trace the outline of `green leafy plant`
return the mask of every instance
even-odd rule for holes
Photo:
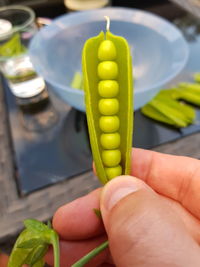
[[[45,263],[44,262],[43,258],[46,253],[50,244],[53,246],[54,254],[54,266],[59,267],[59,241],[57,233],[52,229],[50,225],[46,225],[36,220],[32,219],[24,220],[25,229],[19,236],[14,246],[8,262],[8,267],[20,267],[24,264],[28,264],[29,266],[36,267],[43,267]]]

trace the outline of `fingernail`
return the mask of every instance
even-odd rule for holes
[[[130,176],[121,176],[112,180],[105,186],[103,190],[101,199],[102,203],[103,204],[105,209],[109,210],[113,208],[119,201],[128,195],[141,189],[142,188],[144,188],[144,183],[138,179],[134,177]]]

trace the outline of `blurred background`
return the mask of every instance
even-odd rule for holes
[[[6,80],[2,78],[0,84],[0,187],[2,191],[0,195],[0,213],[2,217],[0,221],[0,248],[5,252],[9,252],[18,232],[22,229],[22,221],[26,218],[33,218],[43,221],[50,219],[57,208],[61,205],[89,192],[100,185],[91,171],[92,157],[88,137],[85,114],[63,102],[53,94],[44,80],[35,73],[29,59],[24,56],[23,61],[30,74],[29,80],[34,82],[40,80],[40,93],[36,92],[34,96],[22,97],[22,89],[19,95],[11,93]],[[133,8],[147,11],[160,16],[170,22],[182,32],[181,36],[183,43],[187,43],[190,56],[184,69],[177,78],[166,86],[170,86],[182,81],[192,81],[194,72],[200,72],[199,54],[200,48],[200,22],[198,17],[193,15],[198,11],[197,6],[188,5],[189,1],[169,0],[137,0],[131,1],[121,0],[0,0],[0,7],[15,5],[20,5],[31,8],[35,12],[37,24],[40,27],[51,22],[47,19],[53,19],[61,15],[76,11],[104,6]],[[135,119],[134,146],[150,149],[172,154],[189,156],[200,158],[199,148],[200,144],[200,109],[200,93],[199,102],[194,105],[197,120],[188,127],[175,128],[143,116],[139,110],[135,112]],[[19,33],[22,38],[22,43],[26,49],[26,44],[32,36]],[[8,75],[6,78],[18,86],[14,89],[19,90],[18,82]],[[13,65],[7,64],[7,74],[11,70]],[[160,49],[159,53],[165,56],[165,50]],[[22,79],[19,84],[23,85],[26,81]],[[19,62],[14,66],[22,64]],[[35,28],[35,20],[33,22]]]
[[[35,10],[37,16],[43,16],[53,18],[67,11],[68,11],[67,4],[67,0],[63,1],[64,0],[1,0],[0,2],[0,6],[11,5],[17,4],[29,6]],[[128,1],[126,0],[112,0],[112,6],[134,7],[135,8],[148,9],[153,10],[157,13],[161,13],[163,12],[169,17],[173,17],[173,13],[177,11],[179,9],[174,6],[169,15],[167,15],[167,7],[167,5],[169,9],[170,1],[164,0],[147,0],[149,1],[143,0]],[[158,8],[159,5],[159,10]]]

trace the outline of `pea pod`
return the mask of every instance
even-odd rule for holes
[[[189,103],[199,106],[200,104],[200,94],[191,90],[192,89],[187,90],[189,89],[179,89],[181,90],[180,94],[180,98],[179,99],[183,100]]]
[[[146,104],[144,107],[143,106],[141,110],[144,115],[151,118],[152,119],[165,123],[169,124],[170,125],[174,125],[174,121],[169,118],[157,110],[153,107],[152,107],[150,103]]]
[[[114,35],[108,30],[105,35],[102,31],[98,36],[86,40],[83,50],[82,59],[84,81],[85,99],[87,119],[91,145],[97,176],[103,184],[118,175],[125,174],[130,174],[130,159],[132,143],[133,113],[133,93],[132,70],[132,62],[128,44],[124,38]]]
[[[168,106],[174,109],[180,111],[185,117],[186,122],[188,120],[189,123],[192,123],[194,121],[195,117],[195,112],[194,108],[184,103],[177,101],[173,99],[162,97],[159,93],[156,97],[156,99],[164,103]],[[166,114],[167,116],[167,113]]]
[[[149,117],[158,121],[172,125],[176,127],[185,127],[194,122],[196,115],[194,108],[184,103],[178,101],[179,98],[181,98],[181,90],[173,88],[174,89],[167,90],[163,90],[157,94],[154,98],[141,109],[142,113],[148,117]]]
[[[183,82],[178,84],[179,87],[187,90],[191,90],[191,92],[194,92],[199,94],[200,92],[200,84],[198,83],[191,83]]]

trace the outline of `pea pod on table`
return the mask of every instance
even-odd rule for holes
[[[114,35],[108,30],[105,35],[102,31],[98,36],[88,39],[84,46],[82,60],[83,58],[83,65],[84,85],[86,110],[91,146],[97,175],[101,182],[104,184],[111,179],[119,175],[126,174],[130,174],[130,159],[132,143],[133,113],[133,93],[132,70],[132,62],[128,43],[124,38]]]

